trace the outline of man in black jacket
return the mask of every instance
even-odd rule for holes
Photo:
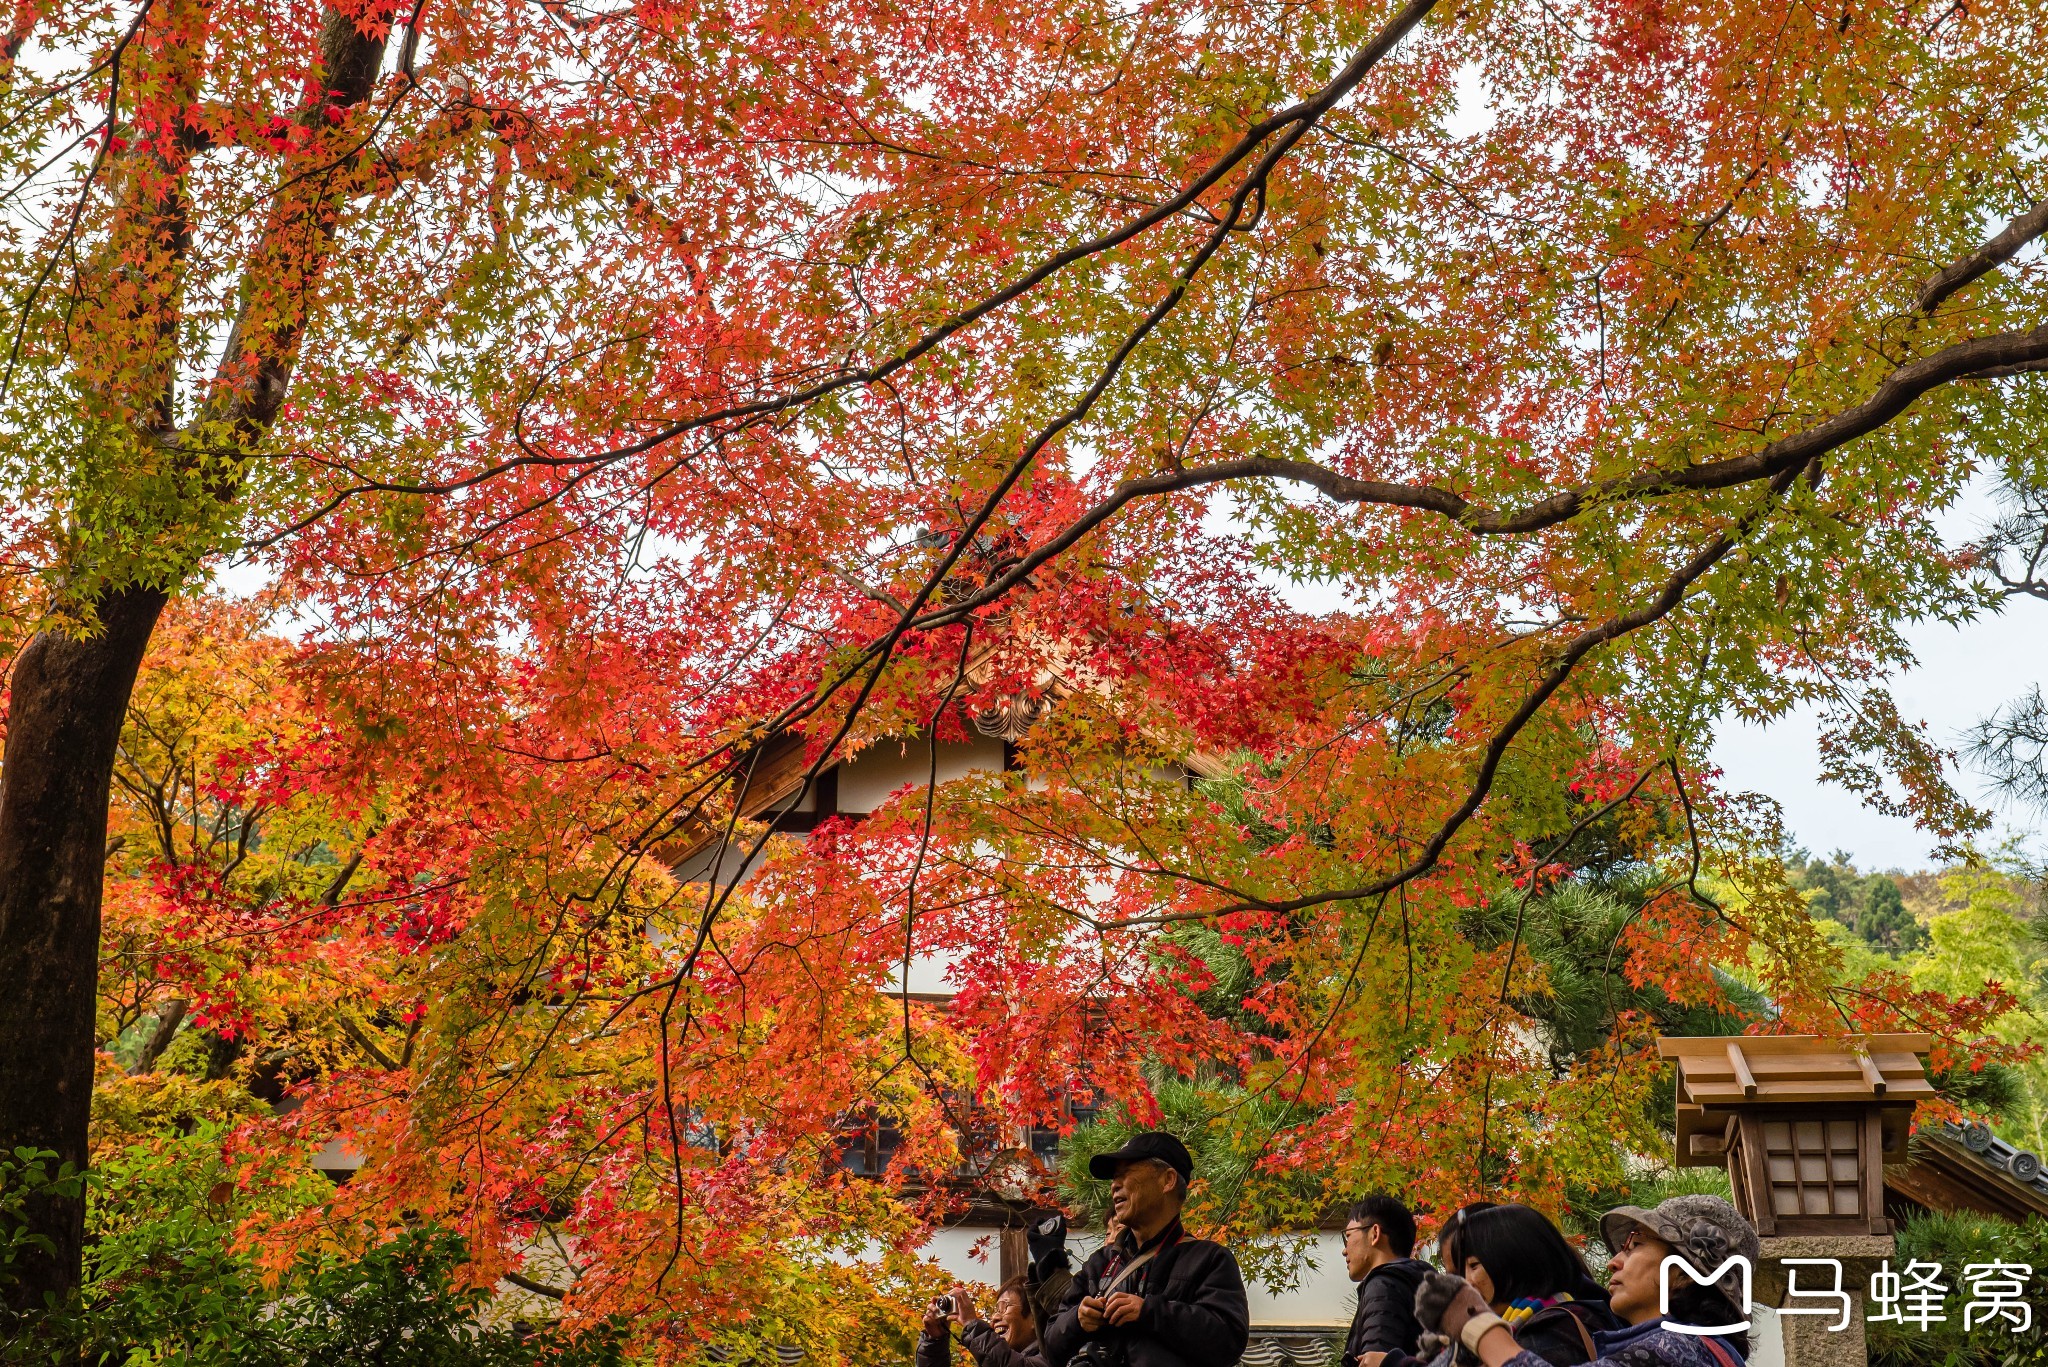
[[[1415,1218],[1399,1200],[1379,1193],[1365,1198],[1350,1208],[1344,1233],[1344,1255],[1349,1276],[1359,1283],[1356,1314],[1342,1356],[1342,1367],[1358,1367],[1366,1354],[1396,1351],[1410,1355],[1417,1354],[1420,1328],[1414,1313],[1415,1292],[1431,1268],[1411,1256],[1416,1236]]]
[[[1235,1257],[1217,1243],[1188,1236],[1180,1223],[1193,1161],[1181,1141],[1166,1133],[1139,1134],[1120,1149],[1090,1159],[1090,1174],[1111,1180],[1112,1209],[1123,1230],[1118,1239],[1090,1256],[1044,1334],[1044,1352],[1051,1367],[1065,1367],[1084,1351],[1094,1367],[1235,1367],[1247,1346],[1250,1308]]]

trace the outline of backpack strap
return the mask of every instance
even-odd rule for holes
[[[1710,1335],[1701,1335],[1699,1340],[1716,1360],[1720,1367],[1744,1367],[1744,1364],[1715,1337]]]
[[[1590,1364],[1598,1360],[1600,1355],[1594,1343],[1590,1332],[1583,1318],[1574,1311],[1572,1303],[1567,1303],[1563,1308],[1577,1330],[1587,1353],[1586,1362]]]

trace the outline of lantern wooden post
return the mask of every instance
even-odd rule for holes
[[[1884,1163],[1904,1161],[1914,1105],[1935,1095],[1921,1062],[1933,1042],[1925,1034],[1884,1034],[1827,1039],[1808,1036],[1670,1037],[1659,1039],[1660,1053],[1677,1064],[1677,1161],[1680,1166],[1725,1166],[1736,1206],[1758,1231],[1762,1247],[1755,1285],[1760,1304],[1784,1305],[1789,1287],[1783,1259],[1834,1259],[1843,1265],[1841,1289],[1851,1297],[1850,1324],[1838,1332],[1818,1316],[1780,1317],[1786,1367],[1834,1367],[1867,1362],[1863,1306],[1872,1270],[1895,1250],[1884,1210]],[[1806,1269],[1800,1277],[1800,1290],[1829,1289],[1823,1269]]]

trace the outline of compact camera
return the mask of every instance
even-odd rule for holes
[[[951,1294],[945,1294],[936,1298],[935,1305],[939,1314],[952,1316],[956,1308],[954,1298]]]

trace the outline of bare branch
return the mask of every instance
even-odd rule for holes
[[[1999,266],[2048,229],[2048,197],[2011,221],[2003,230],[1974,252],[1937,271],[1924,282],[1915,303],[1916,312],[1930,313],[1956,291]]]
[[[345,1034],[384,1071],[397,1071],[401,1066],[363,1031],[345,1011],[337,1012],[336,1019]]]
[[[503,1274],[503,1280],[528,1292],[559,1301],[564,1299],[567,1293],[565,1290],[553,1287],[529,1278],[517,1272],[508,1271]]]

